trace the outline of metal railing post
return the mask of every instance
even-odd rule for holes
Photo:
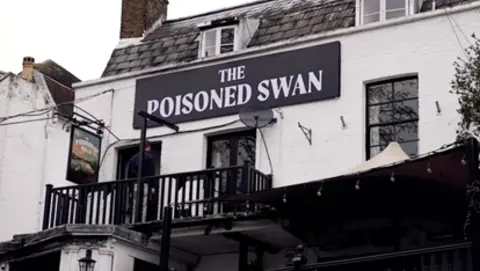
[[[141,222],[142,215],[143,195],[143,189],[144,191],[143,182],[143,164],[145,157],[145,146],[147,126],[147,118],[144,117],[142,127],[140,141],[140,155],[138,163],[137,185],[136,202],[134,210],[135,210],[134,222],[136,223]]]
[[[167,205],[164,209],[163,227],[162,232],[161,242],[160,255],[160,271],[169,271],[168,263],[169,261],[171,235],[172,221],[172,207]]]
[[[53,185],[51,184],[47,184],[46,187],[45,194],[44,207],[43,222],[42,229],[44,230],[48,228],[49,227],[49,223],[51,204],[51,194],[53,189]]]

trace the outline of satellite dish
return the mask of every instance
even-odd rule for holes
[[[266,126],[272,123],[276,122],[273,112],[270,108],[265,108],[258,106],[252,106],[240,110],[239,117],[243,124],[248,127],[257,128],[261,128]]]

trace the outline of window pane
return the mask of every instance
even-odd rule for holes
[[[217,140],[212,142],[212,151],[211,155],[212,159],[212,163],[210,166],[217,168],[227,167],[230,166],[231,148],[230,144],[230,140]]]
[[[386,146],[392,141],[394,141],[394,127],[392,126],[376,126],[378,127],[374,127],[370,128],[370,144],[371,146],[375,146],[379,145]]]
[[[370,148],[370,158],[372,158],[378,154],[386,148],[386,146],[376,146],[378,147],[374,147]]]
[[[400,143],[402,142],[409,141],[413,141],[418,140],[418,122],[410,122],[406,123],[395,125],[395,140]]]
[[[214,56],[215,54],[215,47],[209,47],[204,49],[206,50],[204,51],[205,53],[204,52],[205,57]]]
[[[397,100],[405,100],[403,99],[418,97],[418,83],[417,79],[410,79],[412,80],[407,80],[395,82],[394,85],[394,99]]]
[[[369,124],[371,125],[376,124],[387,123],[393,121],[393,109],[392,104],[384,104],[380,105],[374,106],[369,106]]]
[[[392,84],[388,83],[384,84],[381,84],[369,86],[368,89],[369,104],[388,102],[392,100]]]
[[[404,143],[400,144],[405,153],[406,153],[411,157],[417,156],[418,154],[418,141],[416,141],[412,142]]]
[[[386,10],[401,9],[405,9],[406,1],[404,0],[386,0]]]
[[[220,49],[220,53],[225,53],[232,52],[234,48],[234,46],[232,45],[222,45]]]
[[[221,32],[221,44],[224,45],[229,45],[234,43],[234,28],[229,28],[225,29],[222,29]]]
[[[215,30],[211,30],[206,32],[205,33],[205,42],[204,46],[205,48],[210,47],[215,47],[216,45],[216,35],[217,31]]]
[[[367,15],[380,12],[380,0],[364,0],[363,3],[363,5],[364,15]]]
[[[256,145],[256,141],[255,137],[243,137],[239,139],[238,144],[237,165],[239,166],[244,165],[245,162],[248,161],[251,163],[255,163]]]
[[[376,22],[380,20],[380,14],[378,13],[374,14],[364,16],[363,21],[364,25],[365,24]]]
[[[405,9],[400,9],[402,10],[388,11],[386,13],[386,18],[387,20],[390,19],[398,18],[404,16],[406,16],[406,12]]]
[[[414,100],[410,100],[393,103],[394,115],[394,120],[396,121],[400,121],[413,119],[417,119],[418,117],[418,99],[412,99]]]

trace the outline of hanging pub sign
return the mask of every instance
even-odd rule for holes
[[[340,41],[321,45],[246,59],[179,72],[175,72],[137,80],[136,85],[135,108],[133,127],[138,130],[141,126],[141,118],[135,113],[142,110],[173,123],[178,123],[235,114],[243,107],[256,106],[272,108],[335,98],[340,96],[340,82],[341,46]],[[157,126],[151,122],[150,127]]]
[[[72,126],[71,133],[69,153],[68,157],[67,174],[66,179],[70,181],[78,184],[93,183],[97,182],[99,166],[101,145],[101,136],[82,128],[78,126]]]

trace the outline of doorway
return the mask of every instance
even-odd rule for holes
[[[117,161],[117,167],[116,180],[122,180],[126,178],[126,166],[128,162],[133,156],[139,152],[139,145],[133,145],[126,147],[117,149],[118,156]],[[158,142],[151,142],[151,153],[155,158],[155,176],[160,175],[161,155],[162,147],[162,141]]]
[[[147,179],[149,180],[144,183],[144,190],[143,197],[147,199],[146,206],[146,217],[147,221],[157,220],[158,211],[159,189],[160,185],[159,183],[160,179],[155,177]],[[124,201],[121,205],[123,206],[120,215],[120,221],[124,223],[132,222],[134,211],[134,202],[136,189],[134,183],[125,186],[122,192]],[[128,161],[136,154],[139,152],[139,144],[117,149],[118,156],[117,163],[116,180],[122,180],[126,179],[126,169]],[[154,176],[159,176],[161,173],[161,163],[162,141],[157,142],[151,142],[151,149],[150,153],[154,156],[155,172]]]
[[[251,166],[255,164],[256,148],[256,130],[253,129],[245,131],[225,134],[213,136],[208,138],[207,153],[207,168],[220,168],[239,167],[244,165],[248,162]],[[204,184],[204,199],[212,199],[220,196],[231,196],[245,193],[244,188],[243,177],[238,170],[228,170],[224,171],[213,172]],[[226,203],[219,207],[225,212],[233,211],[234,206]],[[207,212],[211,214],[216,207],[213,205],[207,205]]]

